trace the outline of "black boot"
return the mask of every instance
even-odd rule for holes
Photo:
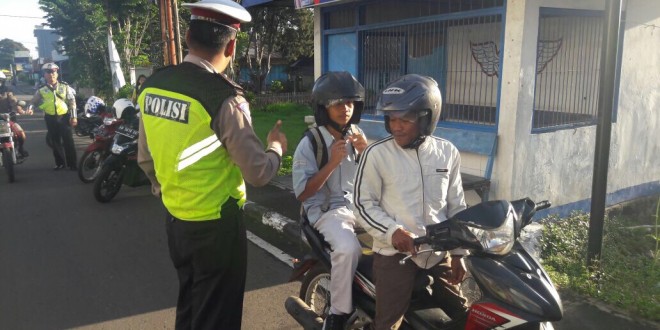
[[[337,315],[335,314],[329,314],[324,321],[323,328],[321,329],[326,330],[344,330],[346,326],[346,323],[350,315],[348,314]]]

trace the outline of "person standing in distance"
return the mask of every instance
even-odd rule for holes
[[[189,52],[181,64],[160,69],[151,75],[144,84],[138,98],[141,113],[138,162],[152,183],[152,192],[160,198],[166,209],[166,228],[170,256],[179,278],[179,289],[175,329],[240,329],[241,324],[247,265],[247,242],[242,209],[246,200],[245,181],[255,186],[264,186],[276,175],[287,146],[286,136],[280,132],[281,121],[277,122],[267,137],[266,151],[253,131],[248,103],[244,97],[242,88],[222,74],[231,62],[236,46],[236,36],[241,22],[250,22],[251,16],[241,5],[229,0],[203,0],[195,3],[184,3],[191,11],[191,18],[186,37]]]
[[[59,67],[54,63],[47,63],[42,66],[45,84],[36,91],[30,103],[43,111],[48,133],[51,138],[52,142],[53,155],[55,160],[55,165],[54,170],[59,170],[66,166],[72,170],[76,170],[76,152],[71,127],[77,126],[77,119],[75,95],[74,89],[64,82],[58,82],[58,77]]]
[[[429,269],[434,276],[433,293],[440,297],[439,306],[453,319],[465,317],[466,307],[457,285],[462,281],[466,271],[462,257],[467,251],[460,249],[450,251],[450,257],[445,251],[419,254],[413,238],[425,235],[425,226],[444,221],[466,208],[460,172],[460,156],[456,147],[450,142],[432,135],[441,115],[441,94],[435,79],[415,74],[408,74],[392,82],[382,92],[376,105],[377,111],[382,111],[386,131],[392,135],[370,145],[364,153],[356,174],[354,195],[358,221],[373,238],[373,269],[376,291],[376,313],[374,321],[374,329],[398,329],[409,306],[416,273],[421,269]],[[400,266],[399,261],[407,255],[413,255],[413,259]]]

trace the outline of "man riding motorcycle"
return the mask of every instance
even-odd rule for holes
[[[441,109],[441,94],[437,84],[432,78],[409,73],[393,82],[383,90],[377,104],[377,110],[383,112],[386,131],[392,135],[370,145],[363,154],[356,176],[354,194],[358,222],[373,238],[374,263],[373,270],[377,295],[374,325],[376,329],[397,329],[409,305],[416,274],[422,269],[431,269],[436,281],[442,280],[440,264],[448,261],[446,251],[419,255],[413,239],[425,235],[425,226],[444,221],[466,208],[460,173],[460,156],[457,148],[448,141],[432,135],[440,117]],[[465,311],[465,300],[461,298],[456,284],[460,283],[466,271],[462,258],[464,250],[451,250],[451,272],[445,277],[447,285],[438,285],[434,290],[444,290],[439,303],[451,318],[462,317]],[[413,255],[412,261],[402,266],[398,262],[408,254]]]

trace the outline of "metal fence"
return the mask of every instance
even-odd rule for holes
[[[269,104],[278,103],[293,103],[309,105],[311,100],[311,93],[278,93],[274,94],[264,94],[256,95],[254,99],[250,104],[254,107],[261,107],[265,106]]]
[[[443,121],[492,127],[496,126],[500,72],[500,56],[503,25],[502,14],[477,15],[465,13],[463,18],[448,17],[422,21],[361,31],[359,43],[361,58],[360,76],[364,83],[367,93],[366,97],[367,111],[373,113],[378,94],[388,83],[405,74],[414,73],[431,76],[438,82],[443,95]]]
[[[535,132],[554,130],[560,128],[594,124],[597,118],[597,114],[600,56],[602,40],[603,19],[600,12],[595,11],[556,9],[542,8],[540,14],[537,48],[537,56],[533,120],[532,127]]]

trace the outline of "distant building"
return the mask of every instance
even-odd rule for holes
[[[29,51],[15,51],[14,57],[14,61],[15,69],[17,72],[24,71],[31,72],[32,70],[32,63]]]
[[[59,35],[58,35],[56,30],[45,27],[41,25],[36,25],[34,31],[34,35],[37,39],[38,48],[37,46],[39,60],[40,59],[47,60],[52,60],[52,52],[57,50],[57,42],[63,38]]]

